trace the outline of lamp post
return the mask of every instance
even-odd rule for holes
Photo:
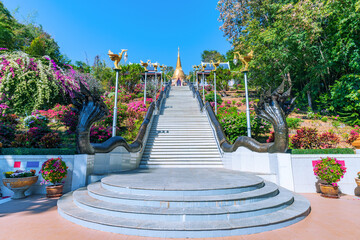
[[[216,70],[217,68],[220,64],[220,60],[217,62],[213,62],[213,60],[211,60],[211,64],[213,65],[214,69],[212,70],[214,73],[214,92],[215,108],[215,114],[217,114],[217,98],[216,83]]]
[[[193,65],[194,75],[194,83],[197,82],[197,74],[196,74],[198,67],[197,65]]]
[[[203,103],[205,103],[205,93],[204,90],[205,92],[204,88],[205,84],[204,72],[207,64],[203,64],[205,65],[202,65],[202,85],[203,99]]]
[[[118,65],[122,58],[124,53],[125,53],[124,57],[124,61],[126,62],[128,58],[127,51],[127,49],[122,49],[121,53],[117,54],[115,54],[109,50],[108,53],[109,56],[112,61],[114,61],[114,69],[116,72],[115,94],[114,107],[113,119],[112,132],[112,137],[115,137],[116,135],[116,128],[117,112],[117,108],[118,90],[118,85],[119,71],[121,70],[121,66]]]
[[[144,92],[144,104],[146,107],[146,91],[147,75],[148,70],[147,68],[149,64],[151,64],[150,60],[147,60],[147,62],[142,62],[142,60],[140,60],[141,64],[144,68],[145,72],[145,77]]]
[[[162,92],[163,83],[163,74],[164,74],[167,67],[168,66],[162,65],[160,65],[161,73],[161,90]],[[165,80],[164,78],[164,82]],[[165,75],[164,77],[165,78]]]
[[[234,52],[234,61],[233,59],[234,65],[237,65],[239,59],[241,60],[244,66],[244,68],[240,71],[244,73],[245,94],[246,100],[246,109],[247,125],[247,129],[248,137],[251,137],[251,132],[250,115],[249,100],[248,93],[247,80],[248,64],[251,60],[253,56],[253,51],[250,52],[247,56],[243,56],[242,56],[238,51]]]
[[[155,82],[155,101],[156,103],[157,88],[157,82],[158,84],[157,77],[157,69],[159,65],[158,63],[154,63],[153,65],[155,73],[155,80],[154,78]]]

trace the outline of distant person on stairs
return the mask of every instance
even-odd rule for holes
[[[179,77],[177,81],[177,86],[181,86],[181,81]]]

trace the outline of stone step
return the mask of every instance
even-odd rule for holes
[[[308,201],[303,197],[296,194],[294,198],[294,203],[287,207],[278,211],[263,215],[250,217],[242,219],[232,219],[225,221],[184,221],[180,222],[168,221],[158,221],[139,219],[132,219],[110,216],[84,210],[74,204],[72,193],[67,193],[58,202],[58,210],[61,216],[71,221],[84,226],[99,230],[113,232],[128,235],[137,235],[151,237],[220,237],[224,236],[248,234],[255,233],[287,226],[299,221],[305,217],[310,212]]]
[[[169,152],[168,154],[160,153],[155,153],[157,154],[151,153],[150,155],[144,154],[143,155],[142,160],[149,159],[169,159],[167,160],[176,159],[193,159],[195,158],[199,160],[214,159],[212,158],[220,159],[220,155],[219,152],[208,153],[206,152],[195,152],[197,153],[189,152],[185,152],[178,154]]]
[[[285,189],[281,191],[278,195],[270,199],[266,199],[258,202],[253,202],[245,205],[239,206],[208,207],[204,209],[200,207],[188,208],[164,208],[145,206],[134,206],[122,204],[109,203],[90,197],[86,189],[79,189],[73,193],[73,198],[76,205],[85,210],[105,215],[133,219],[143,219],[159,221],[187,221],[224,220],[244,218],[261,215],[280,210],[293,203],[293,194]]]
[[[159,164],[152,164],[148,165],[147,163],[141,163],[139,166],[140,169],[177,169],[181,168],[192,169],[202,169],[206,168],[213,169],[221,169],[223,168],[223,164],[206,164],[208,165],[200,164]]]
[[[267,182],[264,187],[251,191],[231,194],[221,195],[199,196],[173,196],[141,195],[117,193],[106,189],[102,187],[101,183],[98,182],[91,184],[87,187],[89,196],[102,201],[113,203],[133,205],[141,206],[164,207],[212,207],[236,205],[241,205],[256,201],[260,201],[270,197],[276,196],[278,193],[278,188],[275,184]]]
[[[164,154],[181,154],[183,153],[187,155],[193,153],[201,154],[214,153],[218,153],[219,155],[219,151],[216,146],[213,146],[213,148],[171,148],[163,148],[158,146],[154,146],[152,149],[150,145],[149,147],[146,147],[144,153],[153,151],[153,153]]]
[[[172,142],[168,141],[156,141],[151,142],[149,140],[147,146],[145,147],[149,147],[153,146],[165,148],[182,149],[186,149],[191,148],[189,149],[196,148],[206,149],[208,148],[217,147],[217,145],[214,140],[212,143],[211,141],[207,142],[206,142],[199,140],[199,142],[195,142],[193,141],[191,142],[187,141],[175,142],[177,141]]]

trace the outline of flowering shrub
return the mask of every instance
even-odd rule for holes
[[[353,126],[356,128],[352,130],[351,129],[350,135],[346,142],[351,145],[359,136],[360,131],[360,127],[357,125]]]
[[[49,159],[43,163],[40,172],[43,178],[43,182],[40,184],[46,184],[50,183],[56,185],[61,184],[64,178],[66,178],[67,172],[68,167],[67,167],[65,162],[64,161],[63,162],[61,157],[57,157],[59,158],[53,158]]]
[[[358,171],[357,176],[360,180],[360,172],[359,173]]]
[[[41,138],[39,143],[39,147],[44,148],[56,148],[60,145],[61,141],[61,140],[58,133],[47,133]]]
[[[96,126],[92,126],[90,130],[90,142],[96,143],[100,143],[105,141],[112,137],[112,128],[110,127],[98,126],[94,125]]]
[[[16,126],[19,122],[19,117],[15,114],[2,114],[4,115],[0,115],[0,123],[4,124],[5,125],[9,125]]]
[[[336,134],[329,132],[325,132],[320,135],[319,138],[321,144],[321,148],[325,149],[328,148],[335,148],[338,143],[340,142],[340,138]]]
[[[63,101],[63,96],[72,94],[73,90],[79,88],[77,83],[70,77],[66,76],[63,70],[58,67],[54,61],[46,57],[38,58],[31,58],[25,53],[19,51],[17,52],[5,52],[0,55],[0,92],[3,96],[3,100],[1,102],[5,104],[11,109],[18,113],[32,112],[35,109],[41,109],[46,107],[50,107],[55,103]]]
[[[275,133],[276,132],[272,131],[271,130],[269,138],[265,141],[268,143],[270,143],[275,141]]]
[[[1,142],[3,147],[8,147],[10,146],[12,141],[14,140],[15,136],[15,126],[13,125],[9,125],[1,124],[0,122],[0,142]]]
[[[36,172],[37,171],[32,169],[27,171],[20,170],[16,170],[14,173],[13,171],[5,172],[4,174],[6,178],[19,178],[35,176]]]
[[[51,133],[51,129],[46,126],[42,126],[38,127],[34,127],[30,128],[27,132],[16,134],[14,141],[11,143],[11,147],[22,147],[29,148],[33,147],[37,148],[49,146],[53,147],[57,147],[60,143],[61,139],[60,141],[58,134]]]
[[[41,126],[46,126],[49,122],[49,121],[45,116],[39,115],[31,115],[24,118],[24,126],[28,128],[36,127]]]
[[[292,147],[296,149],[317,149],[332,148],[336,147],[340,140],[338,136],[336,134],[328,132],[319,135],[316,128],[310,128],[304,127],[302,128],[297,130],[297,134],[293,135],[291,138]]]
[[[11,142],[11,147],[21,147],[30,148],[36,143],[33,138],[33,135],[31,133],[27,132],[24,133],[16,134],[15,138],[13,142]]]
[[[215,99],[214,92],[211,92],[205,95],[205,101],[211,102],[215,102]],[[218,104],[221,104],[223,101],[220,95],[218,93],[217,95],[217,99],[216,99]]]
[[[346,172],[346,168],[343,163],[343,162],[339,161],[335,158],[325,157],[327,158],[321,158],[321,160],[317,161],[315,165],[313,170],[315,175],[319,177],[320,179],[326,181],[328,185],[329,184],[334,185],[332,186],[337,186],[337,182],[339,182]]]
[[[212,86],[210,85],[206,85],[205,87],[205,91],[209,92],[212,91]]]

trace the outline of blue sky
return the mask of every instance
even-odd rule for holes
[[[176,67],[177,48],[179,45],[183,69],[187,73],[192,69],[192,65],[200,63],[202,50],[217,50],[223,54],[232,47],[219,29],[221,23],[217,20],[220,13],[216,10],[217,0],[183,0],[175,1],[169,0],[147,1],[139,0],[135,1],[127,0],[89,0],[85,1],[79,0],[25,0],[2,0],[5,6],[12,12],[19,6],[19,10],[15,17],[22,22],[30,15],[36,15],[35,22],[42,25],[45,31],[51,34],[59,44],[62,53],[68,56],[73,62],[77,60],[85,61],[87,57],[92,66],[95,55],[99,55],[111,65],[106,54],[109,49],[116,53],[128,48],[129,62],[136,62],[149,60],[170,66]]]

